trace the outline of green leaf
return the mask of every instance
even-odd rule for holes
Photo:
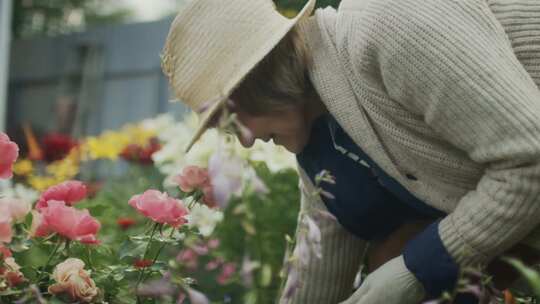
[[[123,259],[127,257],[139,257],[144,253],[146,245],[145,243],[137,242],[137,243],[128,240],[124,241],[120,248],[119,253],[118,252],[119,259]]]
[[[261,273],[260,282],[261,286],[265,287],[269,286],[272,280],[272,270],[271,265],[267,264],[264,264],[262,268]]]
[[[530,286],[536,297],[540,297],[540,274],[535,270],[527,266],[522,262],[516,259],[512,258],[504,258],[502,259],[511,265],[525,278],[527,282]]]
[[[247,233],[251,235],[255,235],[256,234],[256,230],[254,226],[250,223],[247,221],[242,221],[241,224],[244,229]]]

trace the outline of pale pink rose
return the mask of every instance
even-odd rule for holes
[[[49,188],[44,192],[42,194],[36,205],[36,209],[40,210],[47,207],[47,202],[51,200],[62,201],[66,203],[66,205],[71,206],[85,198],[87,194],[87,189],[84,183],[77,181],[67,181]]]
[[[0,132],[0,179],[4,179],[11,178],[12,176],[13,165],[16,160],[18,156],[19,148],[14,142],[10,141],[9,137],[5,133]]]
[[[217,279],[217,282],[221,285],[225,285],[231,278],[235,273],[236,271],[236,264],[234,263],[228,262],[230,263],[226,263],[222,266],[222,270],[221,272]]]
[[[21,199],[15,198],[0,198],[0,205],[6,205],[9,210],[10,215],[13,222],[22,222],[31,209],[31,203]]]
[[[181,190],[188,193],[198,189],[204,187],[210,183],[209,179],[208,170],[204,168],[201,168],[197,166],[190,165],[183,168],[182,173],[174,177],[173,181],[176,182]]]
[[[11,242],[13,233],[11,225],[12,225],[11,211],[7,205],[0,205],[0,243],[7,243]]]
[[[57,265],[54,270],[52,276],[56,283],[48,287],[49,294],[67,294],[73,301],[77,301],[85,303],[89,303],[97,296],[99,291],[91,277],[84,269],[85,265],[83,261],[75,258],[69,258]]]
[[[222,260],[218,259],[215,259],[210,261],[206,264],[205,269],[211,271],[216,269],[222,264]]]
[[[178,227],[186,223],[186,219],[183,217],[188,214],[188,210],[180,200],[170,197],[165,193],[155,190],[147,190],[142,194],[133,196],[128,203],[140,213],[156,222],[164,224],[168,224],[174,227]]]
[[[9,287],[14,287],[22,283],[26,280],[24,276],[20,270],[20,266],[16,263],[13,257],[8,257],[4,259],[2,267],[0,267],[0,277],[4,278],[8,284]]]
[[[36,218],[36,221],[42,220],[35,229],[35,235],[42,236],[51,232],[55,232],[64,237],[71,240],[75,240],[87,244],[95,244],[99,243],[96,236],[100,228],[100,223],[90,215],[87,209],[80,210],[67,206],[61,201],[50,200],[47,207],[41,210],[41,218]]]

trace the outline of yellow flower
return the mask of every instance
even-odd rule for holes
[[[46,167],[46,172],[53,176],[57,180],[61,182],[67,180],[71,179],[76,176],[79,172],[79,167],[78,162],[69,156],[61,160],[57,161],[50,164]]]
[[[13,168],[13,172],[17,175],[21,176],[25,176],[31,174],[33,170],[33,165],[31,161],[27,159],[20,159],[14,164]]]
[[[28,184],[33,188],[36,190],[41,192],[45,190],[51,186],[55,185],[59,183],[57,179],[55,177],[47,176],[40,176],[30,175],[27,180]]]

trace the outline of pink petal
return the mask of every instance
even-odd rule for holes
[[[63,201],[69,206],[73,205],[86,197],[87,193],[87,189],[84,183],[77,181],[67,181],[60,184],[53,186],[49,188],[44,192],[42,194],[35,208],[39,210],[47,206],[47,202],[51,200]]]
[[[14,142],[10,141],[9,137],[5,133],[0,132],[0,179],[6,179],[12,177],[12,170],[13,164],[16,160],[18,156],[19,148]]]

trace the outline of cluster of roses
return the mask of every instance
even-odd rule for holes
[[[12,222],[20,220],[26,215],[25,210],[20,209],[17,204],[7,204],[7,202],[3,202],[0,206],[0,291],[8,287],[12,287],[24,282],[24,277],[20,271],[20,267],[15,261],[6,245],[11,242],[12,236]],[[17,160],[19,148],[14,142],[10,141],[9,137],[3,133],[0,133],[0,150],[2,157],[0,157],[0,179],[12,178],[12,173],[13,163]]]
[[[30,236],[35,237],[43,237],[56,234],[65,240],[81,241],[81,243],[94,244],[98,243],[96,235],[100,228],[100,223],[89,214],[87,210],[78,210],[71,206],[86,197],[86,188],[83,183],[76,181],[68,181],[48,189],[42,193],[36,206],[32,212],[33,218]],[[2,198],[0,204],[0,290],[10,287],[14,287],[26,281],[20,270],[20,266],[16,263],[8,247],[13,237],[13,225],[24,220],[27,215],[31,210],[31,205],[21,200]],[[89,302],[97,296],[99,290],[84,268],[84,262],[78,259],[69,258],[56,266],[52,276],[56,283],[51,285],[48,289],[51,294],[65,294],[73,300],[84,302]],[[4,133],[0,133],[0,178],[5,179],[12,177],[13,164],[18,157],[19,147],[13,142]]]
[[[51,187],[42,193],[33,210],[30,203],[24,204],[14,199],[0,201],[0,288],[13,287],[26,281],[8,248],[14,234],[13,225],[23,221],[31,211],[32,220],[29,237],[43,237],[58,236],[57,247],[51,256],[55,254],[60,245],[68,246],[69,242],[76,241],[85,244],[100,244],[97,235],[101,226],[98,220],[91,216],[87,209],[78,209],[73,206],[87,197],[87,187],[82,182],[71,180]],[[174,179],[183,194],[183,200],[172,197],[165,192],[151,189],[132,197],[128,203],[140,213],[155,222],[157,226],[168,225],[176,229],[187,223],[191,227],[197,226],[202,236],[209,236],[217,223],[222,219],[222,213],[216,210],[215,192],[211,182],[211,177],[207,169],[194,166],[188,166]],[[48,287],[49,294],[66,295],[73,301],[90,302],[97,297],[99,290],[84,267],[84,262],[75,258],[69,258],[55,266],[52,276],[56,283]],[[18,156],[18,146],[6,135],[0,132],[0,178],[11,178],[13,165]],[[235,271],[235,265],[218,262],[215,267],[222,266],[223,272],[218,281],[225,283]],[[207,303],[207,299],[201,294],[186,286],[189,297],[197,303]],[[151,266],[146,264],[142,267],[141,278],[144,277],[144,268]],[[215,244],[210,242],[207,249],[215,248]],[[190,202],[187,207],[184,202]],[[151,236],[148,246],[152,240]]]

